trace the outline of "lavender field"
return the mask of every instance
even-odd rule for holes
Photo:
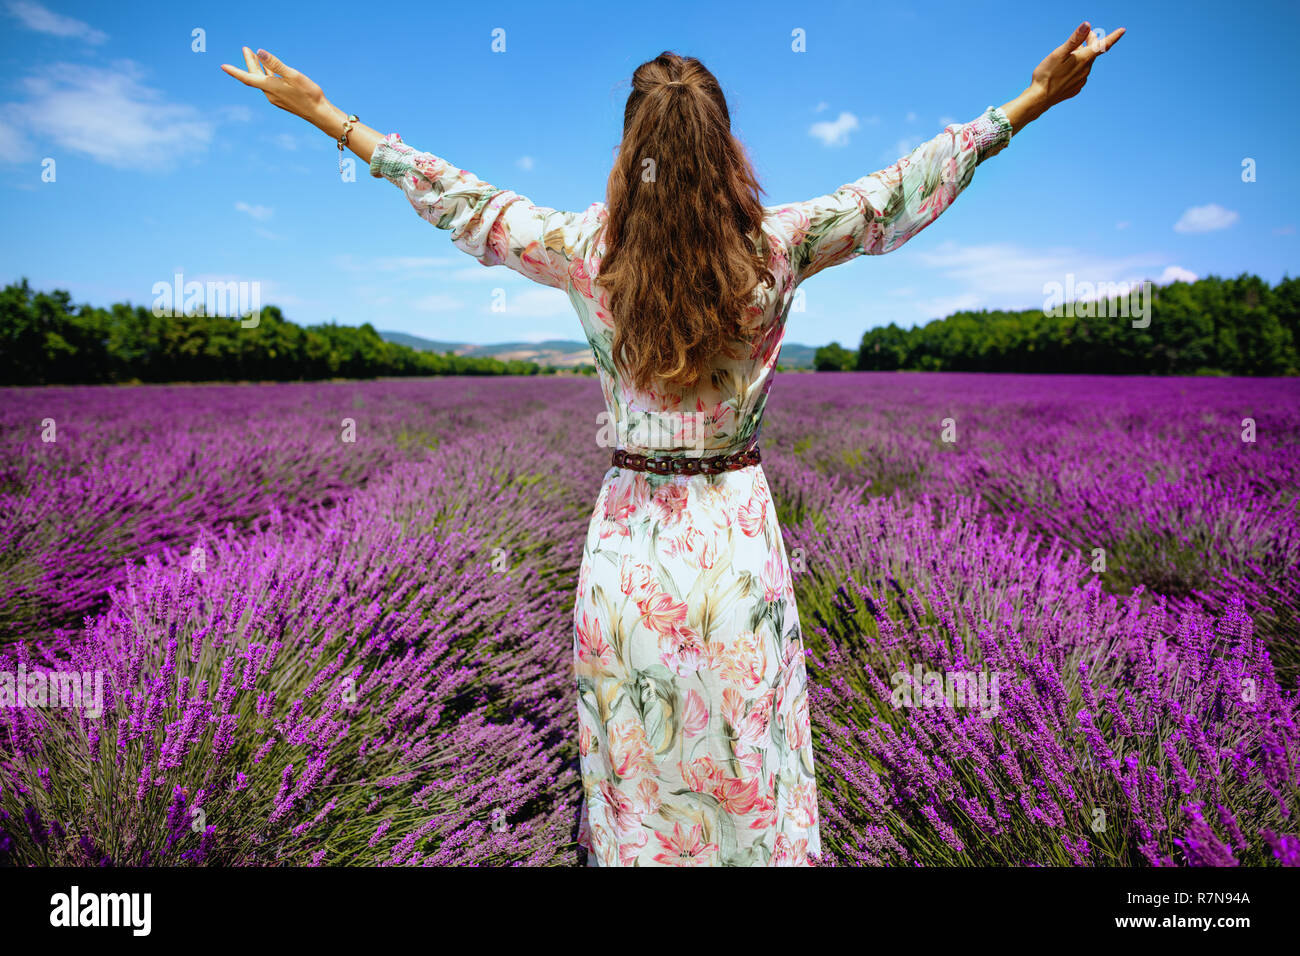
[[[575,865],[579,799],[571,616],[582,542],[610,452],[596,444],[603,399],[594,379],[506,377],[275,385],[0,389],[0,671],[13,675],[104,674],[102,715],[0,696],[0,862],[27,864]],[[763,467],[777,501],[805,634],[826,865],[1270,865],[1300,863],[1300,380],[847,373],[780,376],[762,433]],[[895,675],[916,670],[997,674],[997,712],[938,706],[897,707]]]

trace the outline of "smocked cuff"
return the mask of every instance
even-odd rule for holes
[[[970,124],[977,147],[977,164],[1005,147],[1012,137],[1012,129],[1011,124],[1004,111],[999,107],[989,106],[984,113]]]
[[[369,165],[370,174],[377,178],[390,178],[401,175],[405,172],[406,156],[412,150],[401,142],[400,134],[390,132],[375,147]]]

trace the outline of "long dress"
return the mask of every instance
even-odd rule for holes
[[[821,854],[817,791],[802,639],[790,564],[762,464],[716,475],[664,476],[610,466],[604,476],[587,531],[573,614],[573,655],[583,792],[578,840],[594,866],[807,866]],[[598,285],[606,208],[600,201],[577,213],[542,207],[388,135],[375,150],[369,170],[400,187],[421,218],[450,231],[453,244],[486,265],[504,265],[569,296],[593,353],[606,408],[596,441],[638,453],[692,457],[741,451],[758,434],[797,284],[826,266],[896,249],[934,220],[970,182],[976,165],[1011,140],[1011,126],[1002,110],[991,107],[970,123],[952,125],[890,166],[811,200],[764,208],[763,237],[753,237],[778,282],[757,288],[749,314],[757,333],[745,358],[720,361],[705,383],[688,394],[637,391],[610,358],[613,326],[607,294]]]

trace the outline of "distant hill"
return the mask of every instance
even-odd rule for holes
[[[379,335],[384,340],[395,344],[402,345],[421,351],[432,351],[443,353],[450,351],[454,353],[458,347],[462,347],[460,343],[440,342],[426,339],[405,333],[388,331],[380,331]]]
[[[559,368],[569,368],[582,364],[592,364],[593,360],[589,345],[585,342],[574,340],[551,340],[535,342],[516,342],[481,345],[461,342],[450,342],[430,340],[403,332],[379,331],[380,337],[387,341],[421,351],[428,351],[472,357],[486,357],[504,361],[512,360],[530,361]],[[816,347],[786,341],[782,347],[779,364],[787,368],[812,368]]]
[[[811,346],[787,341],[782,344],[778,364],[784,368],[792,368],[811,369],[814,364],[814,356],[819,346]]]

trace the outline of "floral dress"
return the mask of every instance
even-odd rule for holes
[[[715,475],[658,475],[610,466],[605,473],[587,531],[573,614],[573,655],[583,799],[577,839],[597,866],[806,866],[821,853],[817,793],[802,639],[791,570],[762,464]],[[594,355],[606,408],[597,441],[643,454],[693,457],[738,452],[758,436],[796,286],[829,265],[896,249],[934,220],[970,182],[976,165],[1011,140],[1011,126],[1002,110],[991,107],[970,123],[954,124],[889,167],[806,201],[765,208],[762,235],[753,238],[778,282],[756,289],[749,315],[756,331],[747,356],[719,361],[706,383],[688,393],[634,390],[610,359],[613,325],[608,297],[598,284],[606,209],[600,201],[577,213],[544,208],[389,135],[375,148],[370,172],[399,186],[419,215],[449,233],[453,243],[485,265],[503,265],[568,294]]]

